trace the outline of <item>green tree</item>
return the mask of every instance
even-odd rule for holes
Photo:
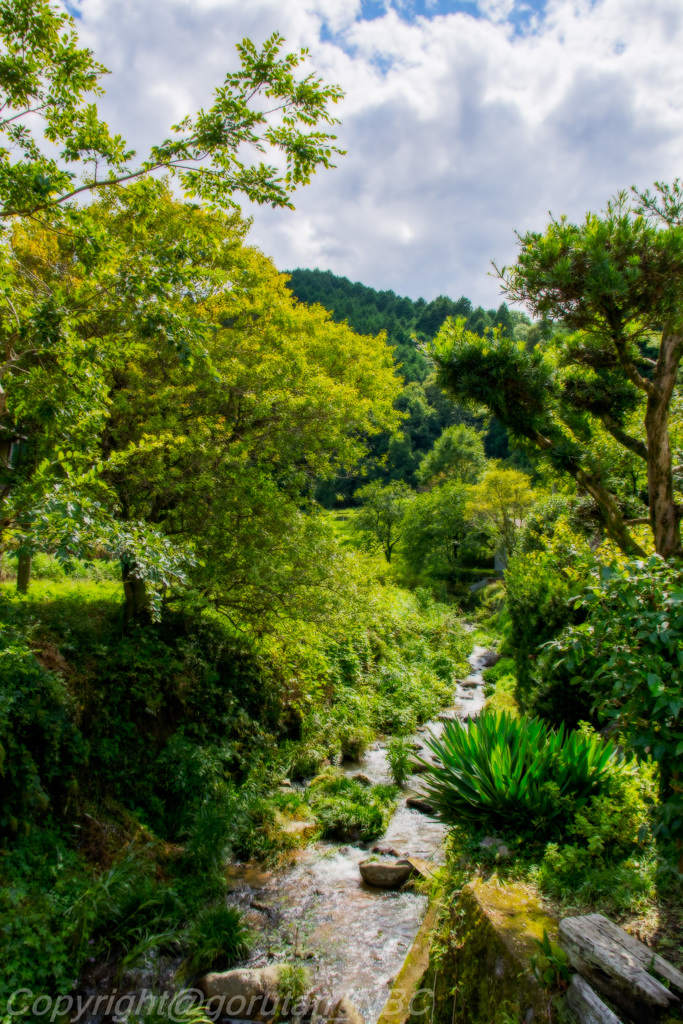
[[[508,556],[513,552],[519,530],[528,511],[537,499],[527,475],[518,470],[495,467],[489,470],[479,483],[469,488],[468,497],[467,513],[470,520],[488,531],[493,540],[498,543]]]
[[[103,468],[124,522],[142,522],[175,544],[188,546],[196,560],[187,573],[194,589],[217,609],[242,621],[290,613],[295,606],[312,614],[330,598],[335,545],[312,497],[314,483],[364,456],[363,438],[397,425],[394,401],[400,387],[389,351],[381,339],[359,337],[345,325],[335,324],[322,308],[297,304],[269,260],[241,243],[245,225],[220,213],[199,212],[172,199],[168,190],[144,222],[127,218],[127,191],[104,213],[111,221],[110,232],[121,231],[133,249],[137,232],[170,251],[190,234],[213,243],[196,260],[204,275],[201,299],[187,294],[184,287],[168,298],[177,320],[191,315],[204,324],[205,357],[182,362],[142,331],[111,377],[109,417],[100,442],[108,457]]]
[[[374,539],[380,546],[388,563],[394,551],[404,534],[407,513],[414,499],[414,492],[402,481],[396,481],[384,486],[377,480],[356,491],[356,498],[362,503],[353,521],[354,528]]]
[[[254,202],[291,207],[290,193],[300,184],[306,184],[319,166],[331,167],[334,136],[314,129],[319,124],[335,124],[327,108],[343,94],[337,86],[326,86],[313,74],[297,81],[294,73],[308,51],[280,56],[283,38],[272,34],[260,51],[247,39],[237,46],[242,65],[217,88],[212,106],[172,127],[173,137],[151,146],[148,155],[134,164],[135,152],[100,119],[96,105],[85,98],[103,94],[99,81],[106,71],[88,49],[79,47],[73,19],[48,0],[2,0],[0,7],[0,136],[4,137],[0,163],[0,218],[51,213],[80,194],[143,176],[160,169],[177,176],[185,195],[234,208],[238,191]],[[248,146],[260,152],[270,146],[285,156],[285,174],[264,163],[245,163],[243,154]],[[82,166],[85,176],[78,181],[72,167]]]
[[[572,476],[580,493],[588,493],[600,509],[604,527],[609,536],[627,553],[642,554],[642,549],[629,530],[629,520],[640,520],[647,510],[641,501],[615,493],[613,475],[614,459],[606,465],[593,443],[606,429],[616,441],[635,453],[644,443],[626,431],[629,415],[640,407],[638,391],[609,367],[603,368],[596,353],[597,366],[572,366],[573,353],[587,351],[585,335],[560,336],[551,343],[528,350],[524,344],[494,332],[481,337],[466,330],[463,320],[447,321],[434,344],[434,357],[437,364],[437,379],[451,397],[478,410],[484,405],[504,425],[518,444],[531,446],[541,452],[553,472]]]
[[[456,424],[445,429],[419,466],[418,478],[422,484],[434,484],[452,478],[468,483],[474,483],[486,464],[482,434],[472,427],[462,424]]]
[[[101,95],[100,79],[105,70],[78,42],[72,19],[46,0],[1,0],[0,5],[0,132],[4,140],[0,170],[0,217],[12,225],[11,237],[0,255],[0,425],[3,431],[5,465],[1,467],[4,539],[16,547],[20,555],[19,587],[28,587],[31,552],[43,546],[66,558],[104,541],[138,576],[146,565],[156,593],[183,575],[164,538],[141,523],[120,525],[115,497],[105,475],[99,440],[109,413],[111,376],[144,336],[183,362],[205,359],[207,338],[215,327],[198,314],[197,299],[211,290],[212,246],[234,245],[198,212],[182,219],[182,232],[144,234],[163,202],[165,186],[150,177],[160,170],[177,178],[186,195],[202,199],[212,207],[236,208],[238,192],[255,202],[291,207],[290,193],[320,166],[332,167],[333,137],[316,126],[335,123],[327,109],[342,93],[311,75],[297,80],[295,73],[306,53],[281,55],[282,39],[274,34],[259,52],[248,39],[238,46],[241,69],[225,78],[210,108],[174,127],[174,137],[152,148],[139,163],[120,137],[111,134],[87,96]],[[271,147],[285,157],[285,171],[243,161],[250,147],[258,152]],[[115,205],[124,190],[128,194],[115,217],[102,215],[108,203]],[[78,199],[101,195],[104,201],[83,206]],[[170,218],[177,229],[180,223],[176,209]]]
[[[676,839],[679,852],[679,873],[683,868],[683,788],[680,771],[683,748],[682,699],[680,680],[681,653],[683,649],[683,590],[680,566],[655,556],[644,562],[629,563],[621,567],[595,567],[587,590],[573,602],[581,608],[586,621],[568,627],[547,647],[555,654],[561,654],[558,665],[571,675],[571,682],[585,691],[593,701],[599,716],[617,726],[627,745],[643,759],[651,757],[659,764],[662,805],[659,811],[658,831],[664,839]]]
[[[408,509],[405,517],[401,550],[406,561],[415,573],[428,575],[436,579],[449,579],[457,568],[463,547],[471,537],[472,529],[466,513],[468,498],[468,488],[459,480],[449,480],[428,492],[418,493]]]
[[[635,454],[647,465],[649,517],[656,551],[664,557],[681,556],[680,520],[683,508],[675,496],[669,425],[670,409],[683,349],[683,227],[674,189],[659,188],[660,202],[648,193],[636,209],[622,193],[608,205],[602,217],[590,213],[578,226],[565,219],[553,220],[543,234],[532,232],[520,237],[520,252],[516,264],[502,271],[507,296],[526,303],[534,314],[554,319],[576,334],[557,335],[555,342],[565,375],[560,384],[567,404],[579,415],[598,417],[617,442]],[[635,408],[641,409],[644,438],[624,430],[624,413]],[[525,395],[519,395],[530,435],[535,413]],[[637,548],[614,521],[613,534],[626,550]],[[548,441],[539,422],[536,441],[543,447]],[[611,518],[606,496],[594,494]]]

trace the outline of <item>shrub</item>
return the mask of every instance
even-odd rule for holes
[[[576,602],[584,611],[587,619],[582,624],[566,628],[562,635],[549,645],[549,651],[561,655],[556,664],[571,675],[573,683],[589,696],[601,718],[613,721],[626,742],[642,759],[650,754],[659,765],[662,806],[657,831],[665,839],[683,839],[683,801],[679,777],[683,740],[681,665],[683,661],[683,574],[679,563],[666,562],[657,555],[646,561],[638,561],[596,569],[592,575],[591,584]]]
[[[520,711],[515,697],[516,685],[516,676],[512,674],[504,674],[499,676],[492,691],[489,682],[485,686],[484,691],[487,696],[485,709],[494,712],[508,712],[514,717],[519,717]]]
[[[250,947],[250,934],[240,911],[234,906],[216,905],[205,908],[196,915],[182,936],[182,941],[187,951],[186,959],[180,971],[185,978],[215,969],[225,969],[237,960],[246,956]]]
[[[442,765],[428,764],[425,779],[429,796],[440,818],[451,826],[465,820],[479,826],[509,826],[545,834],[564,829],[576,811],[597,791],[615,753],[613,744],[582,732],[566,732],[562,726],[556,731],[538,719],[515,719],[511,715],[485,711],[466,728],[457,720],[446,722],[441,739],[428,740],[428,745]]]
[[[341,840],[367,841],[379,837],[384,831],[394,807],[396,791],[394,787],[380,785],[368,787],[351,778],[331,772],[312,783],[307,792],[307,799],[320,825],[323,837]]]
[[[411,766],[411,741],[403,737],[391,737],[388,742],[387,749],[387,758],[394,781],[399,786],[403,786],[412,773]]]
[[[566,673],[556,672],[548,658],[542,656],[541,645],[555,638],[564,627],[579,617],[569,602],[584,586],[594,559],[586,539],[574,533],[561,518],[556,524],[553,536],[546,540],[546,548],[540,551],[518,552],[510,559],[506,573],[507,597],[507,612],[509,616],[509,644],[515,657],[517,680],[516,698],[523,710],[532,714],[541,714],[555,723],[568,722],[575,724],[590,717],[590,702],[580,699],[579,691],[570,687]]]

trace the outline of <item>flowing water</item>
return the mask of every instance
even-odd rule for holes
[[[346,994],[363,1014],[367,1024],[375,1024],[388,995],[388,985],[397,974],[421,924],[428,897],[416,891],[391,892],[370,887],[362,883],[358,866],[375,843],[352,845],[320,841],[299,852],[294,864],[278,872],[268,873],[242,868],[233,868],[231,901],[244,909],[259,938],[247,966],[256,967],[271,963],[304,963],[321,996],[336,999]],[[444,826],[422,813],[406,806],[405,797],[420,793],[420,776],[413,776],[379,845],[393,848],[398,852],[438,864],[443,861]],[[486,649],[477,645],[468,659],[472,670],[467,679],[457,685],[453,706],[418,731],[413,738],[420,747],[415,754],[428,760],[431,752],[422,744],[429,733],[439,736],[447,717],[475,717],[484,705],[482,669],[487,661]],[[391,781],[384,742],[375,742],[361,762],[343,768],[349,775],[361,771],[373,784]]]

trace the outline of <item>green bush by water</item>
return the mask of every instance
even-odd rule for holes
[[[411,760],[412,762],[412,745],[410,740],[406,737],[394,736],[389,739],[387,746],[387,758],[394,781],[399,786],[403,786],[412,773]]]
[[[394,808],[397,794],[396,787],[383,785],[368,786],[341,774],[331,772],[312,782],[307,792],[307,800],[320,826],[322,835],[326,838],[341,840],[371,840],[379,837],[385,830]]]
[[[428,764],[424,778],[429,797],[441,819],[450,825],[456,825],[464,819],[481,826],[506,826],[547,835],[562,829],[572,814],[596,792],[615,754],[614,745],[596,736],[580,732],[566,732],[562,726],[556,731],[541,720],[518,719],[509,714],[485,711],[466,728],[457,720],[446,722],[441,739],[432,739],[426,744],[441,761],[440,765]]]

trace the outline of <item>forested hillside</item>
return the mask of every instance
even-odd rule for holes
[[[519,325],[530,326],[530,320],[526,315],[510,311],[505,303],[494,309],[474,308],[472,302],[464,296],[456,301],[442,295],[428,303],[423,299],[413,300],[395,295],[393,291],[379,291],[327,271],[298,269],[289,272],[288,287],[299,300],[311,304],[319,304],[331,312],[335,321],[348,323],[353,330],[363,334],[386,333],[388,344],[395,349],[394,357],[406,382],[424,381],[430,372],[430,363],[420,350],[420,342],[434,338],[447,318],[465,317],[467,329],[482,336],[489,329],[498,326],[512,337]]]
[[[474,308],[472,302],[463,296],[456,302],[442,295],[430,302],[397,296],[391,291],[380,292],[327,271],[297,269],[289,273],[288,287],[299,300],[308,304],[319,304],[329,311],[336,322],[346,322],[356,332],[375,335],[384,333],[405,386],[394,405],[403,415],[400,432],[379,434],[371,443],[368,457],[356,467],[346,467],[346,473],[318,489],[319,500],[329,508],[351,501],[355,491],[364,479],[401,480],[412,486],[417,484],[419,463],[446,428],[459,423],[468,423],[483,432],[486,452],[491,458],[508,458],[510,454],[506,430],[496,418],[473,414],[447,400],[434,378],[432,359],[425,354],[424,345],[433,339],[447,318],[464,318],[466,329],[482,336],[497,327],[509,337],[533,343],[539,332],[526,314],[510,311],[505,303],[494,309]]]
[[[206,975],[241,963],[249,984],[266,968],[285,1007],[338,978],[339,957],[355,950],[363,972],[388,948],[399,971],[407,936],[417,934],[427,885],[446,931],[466,882],[482,878],[542,901],[550,914],[607,913],[681,964],[683,849],[683,541],[683,219],[680,183],[621,196],[576,225],[564,217],[519,238],[518,258],[499,274],[504,303],[489,311],[461,299],[410,300],[316,270],[282,273],[251,241],[237,198],[281,207],[336,155],[333,110],[342,90],[303,70],[308,52],[285,53],[279,36],[238,45],[239,68],[218,87],[212,104],[139,161],[93,106],[105,70],[79,42],[74,20],[48,0],[0,0],[0,127],[6,146],[0,172],[0,900],[0,1019],[69,1021],[84,998],[105,993],[89,1024],[210,1024]],[[546,936],[523,976],[539,986],[541,1004],[567,1010],[568,959]],[[432,866],[381,840],[400,806],[401,829],[435,856]],[[244,153],[272,147],[287,168],[244,163]],[[403,892],[385,899],[355,876],[364,870]],[[434,971],[472,940],[433,945]],[[476,1024],[454,1001],[449,980],[443,1020]],[[106,999],[142,993],[148,1003],[112,1011]],[[486,1024],[521,1019],[507,996]],[[335,994],[335,1006],[319,1020],[355,1021]],[[496,979],[460,978],[477,997]],[[166,1001],[180,992],[186,1007],[174,1015]],[[386,996],[388,969],[375,988]]]

